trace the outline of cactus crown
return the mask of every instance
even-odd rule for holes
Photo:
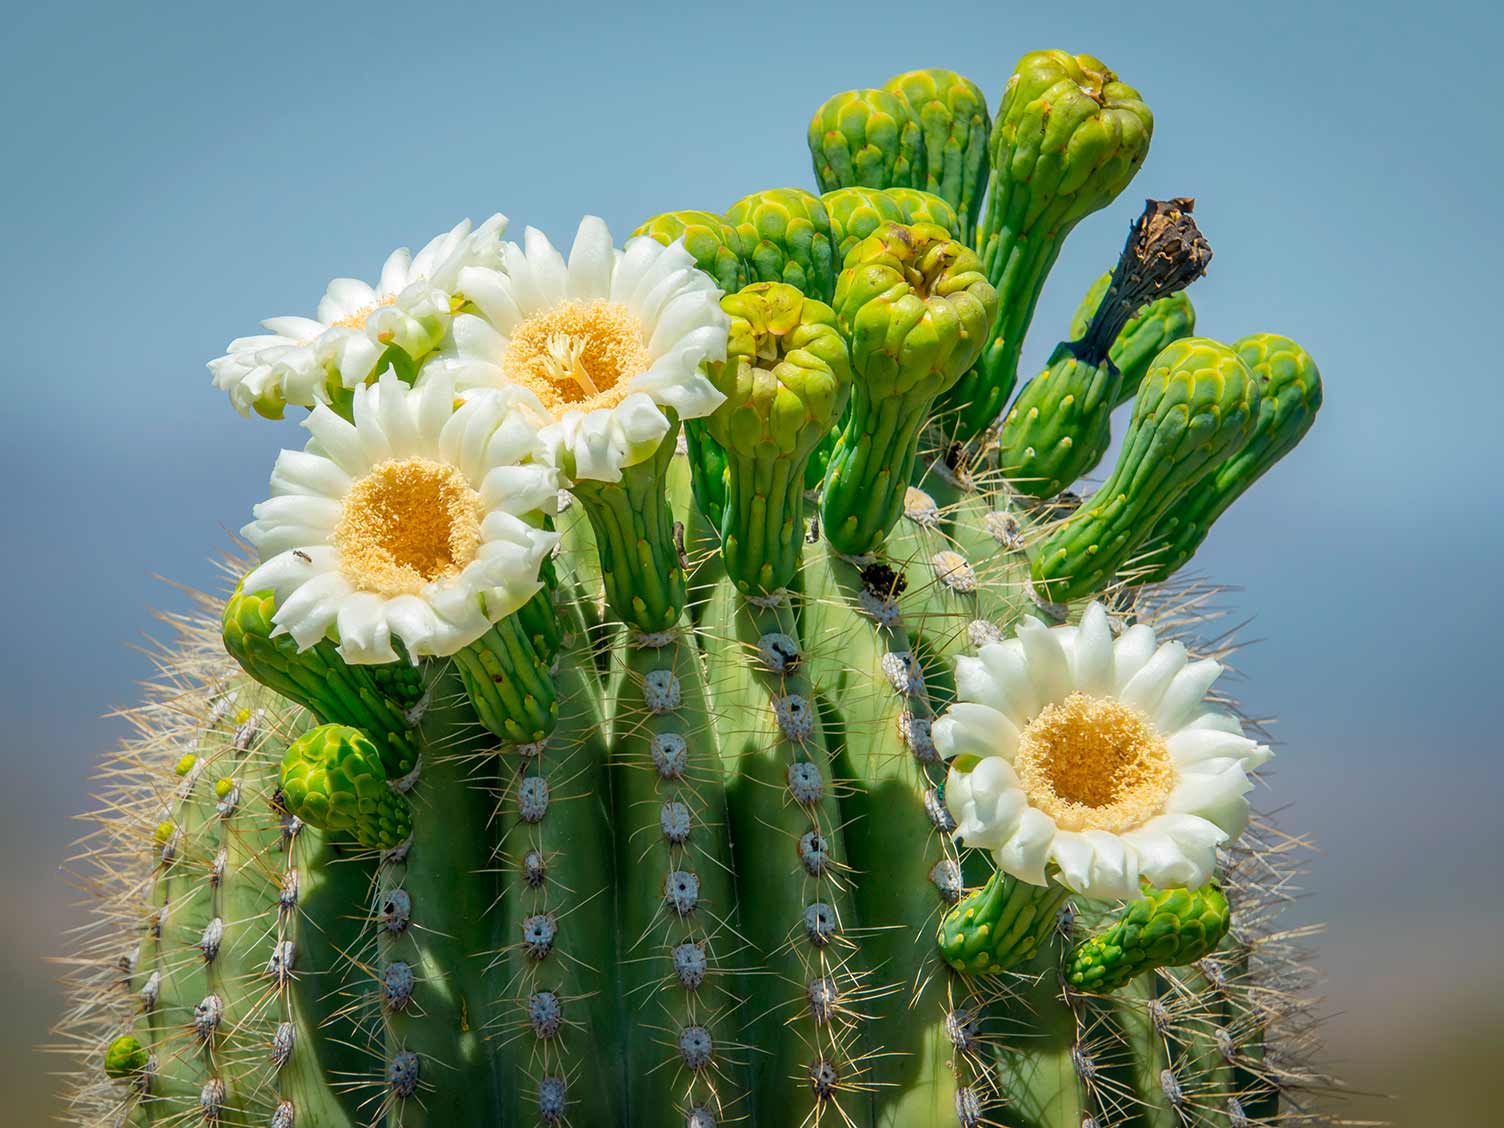
[[[1291,875],[1285,849],[1246,798],[1269,751],[1213,691],[1222,664],[1169,637],[1210,594],[1174,576],[1236,497],[1298,443],[1322,402],[1315,362],[1287,337],[1197,338],[1187,288],[1211,259],[1187,198],[1147,202],[1114,269],[1093,288],[1052,361],[1012,399],[1019,350],[1045,279],[1073,225],[1119,196],[1147,153],[1154,119],[1136,92],[1093,57],[1050,50],[1023,56],[992,114],[977,85],[946,69],[916,70],[822,104],[807,132],[820,196],[796,187],[752,192],[723,213],[688,209],[648,218],[623,248],[587,216],[566,258],[538,231],[504,244],[502,216],[390,259],[379,287],[334,284],[316,319],[279,319],[210,365],[237,410],[278,417],[289,403],[310,408],[308,449],[283,454],[247,534],[258,561],[163,660],[164,683],[137,715],[142,737],[117,755],[94,881],[105,892],[66,1032],[87,1058],[72,1097],[78,1124],[398,1127],[749,1124],[758,1128],[1263,1124],[1310,1119],[1287,1095],[1316,1076],[1292,1063],[1307,1019],[1287,941],[1272,920]],[[1134,400],[1117,463],[1086,501],[1068,491],[1106,455],[1115,407]]]

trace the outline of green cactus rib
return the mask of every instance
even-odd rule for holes
[[[369,915],[380,969],[401,961],[413,971],[412,1001],[407,1007],[384,1009],[383,1071],[409,1062],[416,1071],[416,1089],[393,1083],[385,1096],[389,1128],[422,1128],[490,1122],[502,1087],[515,1082],[502,1071],[503,1060],[486,1044],[487,1003],[501,994],[495,968],[481,947],[485,921],[495,912],[502,892],[489,837],[497,779],[492,735],[477,725],[457,675],[442,675],[420,728],[424,752],[421,775],[412,788],[413,828],[410,845],[384,858]]]
[[[792,605],[785,599],[755,602],[740,595],[728,581],[715,588],[706,620],[726,624],[726,634],[701,633],[714,712],[741,719],[723,732],[721,745],[734,860],[734,875],[744,937],[768,983],[756,990],[746,1016],[746,1040],[760,1051],[751,1060],[751,1120],[756,1124],[791,1128],[825,1116],[869,1123],[871,1102],[866,1039],[854,1017],[864,1011],[870,983],[852,896],[843,824],[830,757]]]
[[[1080,220],[1111,203],[1129,182],[1147,155],[1153,124],[1152,115],[1135,90],[1123,83],[1098,58],[1055,51],[1025,54],[1009,79],[991,135],[989,197],[976,242],[985,270],[999,297],[986,348],[976,368],[955,384],[944,401],[955,417],[947,421],[947,433],[966,442],[993,425],[1012,392],[1023,342],[1046,277],[1068,235]]]
[[[1102,589],[1130,560],[1156,522],[1188,490],[1246,443],[1259,409],[1258,380],[1233,350],[1206,338],[1191,338],[1172,344],[1157,357],[1143,383],[1116,467],[1096,493],[1037,546],[1031,570],[1031,579],[1042,598],[1058,604]]]
[[[1194,334],[1196,321],[1194,308],[1186,290],[1153,301],[1144,307],[1124,325],[1109,351],[1109,358],[1122,375],[1112,407],[1116,409],[1134,398],[1153,358],[1169,344]],[[1113,271],[1108,271],[1099,277],[1088,290],[1071,319],[1067,340],[1078,340],[1084,337],[1113,279]]]
[[[733,979],[736,955],[741,949],[717,728],[696,648],[681,630],[662,647],[629,646],[620,654],[611,689],[611,755],[617,834],[621,998],[628,1017],[624,1041],[630,1122],[647,1124],[683,1122],[695,1108],[706,1109],[718,1120],[744,1111],[747,1088],[743,1023]],[[698,1028],[711,1040],[708,1062],[687,1059],[679,1039]]]
[[[982,204],[988,176],[991,120],[985,95],[974,82],[952,71],[934,68],[905,72],[889,80],[883,87],[903,99],[919,127],[923,156],[924,181],[915,185],[942,198],[959,216],[959,225],[951,229],[955,237],[970,244]]]
[[[887,188],[892,187],[925,187],[924,144],[920,125],[903,96],[882,89],[851,90],[831,97],[815,112],[808,130],[808,145],[814,164],[815,179],[822,192],[847,187]]]
[[[821,514],[825,536],[840,552],[854,556],[871,553],[897,521],[913,468],[918,439],[931,403],[975,360],[997,296],[981,275],[976,255],[936,227],[889,224],[852,250],[838,283],[835,309],[850,346],[853,386],[849,411],[829,464]]]
[[[322,722],[344,724],[359,728],[378,745],[386,771],[395,780],[413,769],[417,756],[410,732],[411,722],[402,707],[388,696],[382,684],[391,685],[394,674],[388,672],[378,681],[369,668],[345,664],[332,643],[325,640],[300,653],[290,635],[273,635],[274,595],[269,591],[245,593],[239,585],[224,606],[222,627],[226,651],[254,678],[272,690],[304,705]]]
[[[1177,967],[1197,961],[1215,949],[1226,934],[1230,921],[1228,903],[1216,881],[1194,891],[1181,888],[1153,891],[1127,905],[1113,926],[1073,947],[1066,964],[1066,979],[1075,990],[1091,993],[1111,993],[1137,975],[1163,967]]]
[[[998,871],[980,888],[969,892],[942,919],[937,937],[943,958],[956,970],[976,974],[998,974],[1032,960],[1054,935],[1057,914],[1068,897],[1068,890],[1058,886],[1034,886]]]
[[[670,630],[677,623],[685,603],[685,580],[674,537],[674,519],[665,495],[666,476],[674,453],[678,428],[677,421],[649,459],[623,468],[620,482],[580,480],[571,491],[582,504],[590,522],[599,557],[607,605],[617,620],[648,634]]]
[[[1025,385],[1003,421],[996,461],[1019,493],[1041,498],[1053,496],[1091,470],[1105,454],[1110,440],[1110,417],[1123,376],[1109,357],[1129,319],[1144,305],[1169,292],[1176,292],[1204,273],[1212,252],[1190,216],[1194,201],[1181,199],[1150,202],[1132,228],[1109,288],[1079,339],[1059,345],[1045,370]]]
[[[837,330],[834,310],[823,303],[805,298],[796,288],[777,283],[759,283],[722,299],[722,307],[732,319],[727,361],[711,368],[711,379],[728,398],[708,419],[708,428],[729,459],[727,503],[721,525],[722,554],[727,575],[744,594],[769,595],[788,587],[797,575],[804,537],[805,464],[816,447],[830,431],[844,408],[850,386],[846,344]]]
[[[1261,333],[1239,339],[1231,347],[1251,369],[1260,387],[1259,409],[1251,437],[1234,455],[1181,497],[1157,522],[1144,551],[1148,570],[1140,582],[1156,582],[1167,578],[1191,558],[1204,541],[1215,521],[1256,481],[1296,446],[1313,425],[1324,394],[1318,370],[1311,356],[1292,339],[1274,334]]]
[[[863,951],[876,986],[866,1007],[869,1043],[882,1049],[873,1064],[878,1125],[943,1123],[954,1111],[958,1080],[946,1031],[951,985],[933,944],[933,925],[943,907],[936,870],[954,863],[925,806],[940,776],[926,735],[931,712],[923,680],[913,666],[914,650],[902,617],[895,612],[875,617],[867,613],[874,587],[853,566],[822,545],[808,560],[801,620],[806,636],[819,641],[809,651],[810,676],[819,687],[821,716],[835,754],[846,840],[854,873],[884,877],[857,881],[853,893],[858,919],[864,928]]]
[[[497,863],[504,887],[496,949],[505,952],[506,985],[487,1034],[513,1080],[502,1091],[503,1122],[525,1124],[542,1121],[553,1083],[562,1083],[568,1118],[582,1124],[615,1124],[626,1120],[626,1063],[619,1054],[603,1057],[596,1051],[618,1039],[625,1023],[617,980],[622,963],[617,940],[611,793],[599,684],[584,636],[576,633],[562,651],[556,676],[560,705],[558,725],[539,749],[504,753],[503,770],[507,775],[501,814],[505,828]],[[538,920],[551,921],[555,932],[546,949],[538,938]]]
[[[819,198],[799,188],[774,188],[743,197],[725,213],[725,221],[736,233],[738,254],[747,265],[750,282],[782,282],[795,287],[809,297],[830,303],[838,264],[829,217]]]
[[[697,268],[710,276],[719,288],[728,293],[741,289],[749,280],[746,263],[740,257],[737,231],[720,216],[710,212],[693,210],[683,210],[663,213],[644,222],[633,231],[633,236],[650,236],[666,246],[678,240],[694,258]]]

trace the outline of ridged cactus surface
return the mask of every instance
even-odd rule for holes
[[[1300,851],[1248,805],[1267,748],[1214,688],[1228,644],[1200,642],[1214,588],[1177,575],[1227,508],[1306,434],[1322,401],[1315,361],[1288,337],[1205,338],[1184,293],[1211,258],[1187,199],[1149,202],[1044,369],[1012,400],[1020,348],[1046,277],[1071,227],[1121,194],[1148,151],[1153,119],[1140,94],[1091,55],[1026,54],[992,110],[977,85],[947,69],[917,70],[826,102],[808,128],[817,189],[764,188],[729,207],[650,216],[622,248],[589,216],[564,254],[537,230],[505,243],[501,216],[389,258],[378,285],[336,279],[315,318],[274,318],[210,366],[242,414],[306,408],[307,447],[281,453],[228,588],[177,623],[129,742],[105,762],[101,811],[77,863],[98,901],[72,969],[75,1004],[59,1027],[79,1059],[70,1105],[78,1125],[444,1128],[456,1126],[1173,1128],[1311,1123],[1313,1028],[1295,936],[1278,924]],[[1071,491],[1108,451],[1115,408],[1131,404],[1117,462],[1084,501]]]

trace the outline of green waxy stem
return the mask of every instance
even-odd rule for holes
[[[324,640],[300,653],[290,635],[273,635],[275,603],[272,591],[245,593],[239,585],[222,610],[222,631],[225,648],[248,674],[267,687],[306,706],[320,721],[357,727],[377,743],[387,775],[395,780],[413,769],[417,756],[408,713],[386,693],[396,675],[389,673],[377,680],[367,667],[346,665],[331,642]],[[411,695],[403,673],[396,687],[400,700]]]
[[[881,189],[850,187],[826,192],[821,198],[826,208],[836,249],[835,263],[840,267],[851,250],[885,223],[932,224],[946,230],[952,238],[959,238],[959,223],[954,208],[942,198],[927,191],[899,188]]]
[[[738,238],[736,232],[723,217],[710,212],[694,210],[683,210],[663,213],[644,222],[633,232],[634,236],[649,235],[667,246],[678,239],[694,258],[697,268],[711,276],[719,287],[728,293],[738,290],[748,283],[747,269],[738,252]]]
[[[1122,374],[1113,408],[1119,407],[1133,399],[1151,361],[1164,348],[1175,341],[1193,335],[1196,321],[1194,308],[1186,290],[1156,300],[1143,308],[1123,327],[1109,352],[1109,358]],[[1087,292],[1070,321],[1069,339],[1077,340],[1084,336],[1113,278],[1113,270],[1099,276]]]
[[[1182,888],[1150,891],[1146,896],[1127,904],[1116,924],[1077,945],[1068,955],[1065,977],[1074,989],[1089,993],[1112,993],[1141,973],[1164,967],[1177,967],[1196,962],[1216,949],[1230,927],[1230,909],[1219,885],[1215,881],[1194,891]]]
[[[103,1066],[106,1075],[114,1080],[131,1080],[139,1077],[147,1068],[150,1061],[150,1053],[134,1035],[127,1034],[119,1036],[110,1043],[105,1052]]]
[[[1129,319],[1145,305],[1170,292],[1177,292],[1204,272],[1212,252],[1191,218],[1193,202],[1185,198],[1167,201],[1150,201],[1133,227],[1107,291],[1080,337],[1057,348],[1047,369],[1026,384],[1004,420],[999,442],[998,464],[1018,492],[1041,498],[1053,496],[1095,466],[1109,447],[1111,414],[1123,376],[1109,356]]]
[[[853,386],[850,408],[829,464],[822,506],[823,531],[831,544],[845,555],[865,555],[877,547],[899,516],[913,467],[918,438],[932,403],[972,364],[981,349],[985,327],[995,311],[996,294],[981,273],[977,255],[937,227],[888,224],[851,251],[838,283],[835,309],[850,346]]]
[[[998,871],[980,888],[969,892],[942,918],[937,938],[943,959],[956,971],[974,974],[997,974],[1033,960],[1056,930],[1058,913],[1068,897],[1068,890],[1058,885],[1035,886]]]
[[[1190,559],[1203,542],[1217,518],[1255,482],[1298,444],[1315,421],[1324,394],[1316,363],[1304,349],[1288,337],[1263,333],[1242,338],[1231,346],[1257,377],[1261,393],[1258,414],[1251,437],[1239,451],[1181,498],[1158,522],[1145,548],[1146,582],[1164,580]]]
[[[925,186],[923,166],[924,151],[920,125],[903,96],[882,90],[864,89],[835,94],[816,111],[809,126],[808,139],[816,180],[822,191],[855,186],[877,188]]]
[[[283,760],[280,783],[286,810],[313,826],[329,831],[349,831],[363,846],[390,850],[404,841],[412,831],[412,814],[407,798],[391,789],[377,748],[363,732],[349,726],[328,724],[312,729],[289,745]]]
[[[986,274],[998,291],[999,302],[978,367],[955,385],[946,400],[957,416],[946,430],[965,442],[993,424],[1013,390],[1021,348],[1044,282],[1066,237],[1080,220],[1109,204],[1126,186],[1147,155],[1153,124],[1152,115],[1135,90],[1123,83],[1098,58],[1048,50],[1024,55],[1009,80],[991,136],[988,204],[976,237]]]
[[[1190,338],[1172,344],[1156,358],[1142,384],[1117,465],[1099,490],[1037,546],[1030,573],[1037,593],[1048,602],[1061,603],[1100,591],[1134,556],[1157,521],[1190,489],[1246,443],[1259,410],[1259,381],[1231,348],[1206,338]]]
[[[747,195],[726,211],[724,220],[736,233],[738,253],[746,264],[750,281],[784,282],[821,301],[831,301],[837,263],[829,218],[819,198],[799,188],[775,188]]]
[[[557,651],[557,631],[529,633],[529,622],[542,612],[552,623],[552,602],[546,589],[532,599],[526,608],[495,623],[480,639],[457,652],[454,658],[466,691],[483,724],[500,739],[512,744],[530,744],[544,739],[553,730],[558,711],[555,687],[548,671]]]
[[[640,631],[654,633],[671,629],[678,621],[685,602],[685,580],[675,541],[673,514],[666,500],[666,475],[675,451],[677,422],[650,458],[623,468],[620,482],[579,480],[571,490],[584,507],[594,534],[610,614]]]
[[[970,243],[983,200],[989,164],[988,147],[991,125],[986,97],[975,83],[951,70],[932,68],[905,72],[886,82],[883,88],[903,98],[919,125],[923,155],[924,181],[915,185],[941,197],[954,209],[960,220],[960,227],[952,232],[960,240]]]
[[[710,368],[711,379],[728,398],[708,419],[709,431],[729,457],[728,495],[720,529],[726,573],[743,593],[770,594],[785,588],[796,578],[804,535],[805,463],[834,425],[845,406],[850,380],[846,344],[837,329],[834,310],[781,283],[757,283],[722,299],[722,307],[731,318],[727,360]]]

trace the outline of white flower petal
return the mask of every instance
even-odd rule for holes
[[[1026,616],[1019,624],[1016,633],[1023,650],[1030,678],[1040,702],[1046,704],[1062,702],[1074,688],[1069,662],[1061,645],[1059,635],[1035,618]]]
[[[996,851],[995,858],[1000,869],[1027,883],[1042,886],[1046,884],[1045,866],[1050,860],[1052,844],[1057,833],[1054,821],[1033,807],[1025,809],[1011,835]]]
[[[585,216],[581,221],[572,245],[568,265],[567,295],[571,300],[588,301],[608,298],[611,292],[611,277],[616,253],[614,249],[610,233],[604,221],[595,216]]]
[[[958,756],[999,757],[1010,763],[1017,749],[1019,730],[1006,716],[989,706],[971,702],[958,702],[949,708],[944,715],[934,721],[931,732],[937,749],[942,757],[948,760]]]
[[[1123,704],[1149,716],[1153,715],[1173,679],[1187,664],[1186,649],[1182,643],[1171,641],[1160,645],[1148,662],[1124,685],[1118,695],[1118,700]]]
[[[1139,623],[1129,627],[1114,643],[1114,687],[1119,693],[1128,682],[1153,657],[1158,645],[1154,630],[1145,624]]]
[[[1114,692],[1114,647],[1112,633],[1106,613],[1100,603],[1092,602],[1083,614],[1072,655],[1072,670],[1074,683],[1077,689],[1090,696],[1108,696]]]
[[[1173,731],[1189,721],[1200,710],[1206,694],[1222,672],[1221,663],[1208,659],[1191,663],[1179,671],[1171,681],[1151,719],[1161,732]]]

